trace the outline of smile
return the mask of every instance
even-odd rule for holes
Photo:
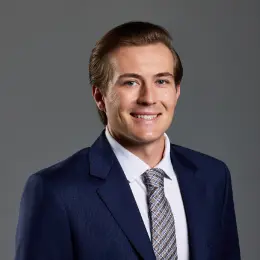
[[[160,114],[149,115],[139,114],[133,114],[131,113],[132,116],[139,119],[150,120],[152,120],[158,117]]]

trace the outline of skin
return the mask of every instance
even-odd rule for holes
[[[176,85],[173,78],[174,62],[171,51],[162,43],[141,46],[132,46],[120,47],[110,54],[110,61],[114,70],[114,74],[104,96],[96,86],[93,86],[92,93],[98,108],[106,113],[108,120],[108,129],[112,136],[122,145],[131,152],[147,163],[150,167],[154,167],[162,158],[164,150],[164,134],[171,124],[174,116],[175,109],[180,93],[180,85]],[[134,117],[137,114],[153,114],[158,115],[155,119],[151,120],[142,119]]]

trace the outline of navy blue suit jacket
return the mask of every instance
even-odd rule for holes
[[[134,260],[138,259],[155,260],[153,249],[134,198],[127,180],[103,132],[90,148],[83,149],[62,162],[31,175],[26,183],[21,202],[16,237],[15,260],[100,260],[104,259],[119,260]],[[171,149],[171,160],[178,179],[187,219],[189,238],[190,260],[240,260],[240,255],[238,238],[232,193],[230,173],[223,162],[203,154],[172,144]]]

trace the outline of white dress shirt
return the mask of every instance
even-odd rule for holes
[[[188,260],[189,256],[188,235],[186,217],[183,203],[176,175],[172,166],[170,155],[170,141],[167,135],[165,133],[165,148],[163,158],[154,168],[161,168],[166,173],[169,178],[164,178],[164,185],[165,195],[169,203],[174,216],[176,233],[177,247],[178,260]],[[115,140],[111,135],[107,127],[105,132],[107,139],[111,146],[125,174],[140,212],[142,218],[148,234],[151,240],[150,226],[148,213],[147,194],[146,187],[142,180],[141,175],[147,170],[151,168],[148,165],[138,157],[126,149]]]

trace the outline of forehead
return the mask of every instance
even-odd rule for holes
[[[115,71],[119,73],[125,73],[129,72],[134,73],[159,73],[162,71],[167,71],[172,72],[174,65],[174,61],[172,53],[167,46],[161,43],[157,43],[155,44],[151,44],[143,46],[126,46],[118,48],[110,54],[110,61]]]

